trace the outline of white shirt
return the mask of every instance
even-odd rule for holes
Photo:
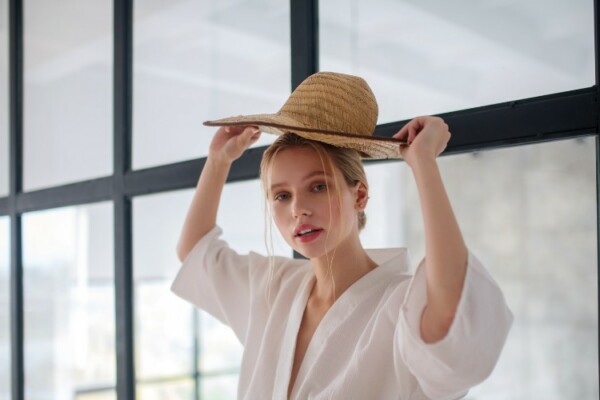
[[[513,319],[500,289],[478,260],[470,253],[462,294],[454,320],[446,337],[433,344],[427,344],[420,338],[420,318],[427,301],[424,263],[420,264],[413,277],[409,273],[409,261],[406,249],[366,250],[379,266],[360,278],[339,297],[320,322],[308,346],[294,385],[290,399],[456,399],[464,396],[468,389],[488,377],[496,363]],[[295,352],[296,339],[314,277],[309,261],[274,257],[274,268],[269,268],[269,258],[252,252],[247,255],[239,255],[220,239],[221,229],[216,226],[198,242],[186,258],[172,286],[173,292],[230,326],[244,347],[238,390],[238,399],[286,399]]]

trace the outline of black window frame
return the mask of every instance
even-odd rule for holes
[[[133,0],[113,0],[114,26],[113,109],[114,170],[112,175],[80,182],[27,192],[23,190],[23,0],[9,0],[9,195],[0,199],[0,216],[9,216],[11,241],[10,248],[11,387],[13,400],[24,400],[24,376],[22,232],[22,214],[33,211],[112,200],[114,208],[114,260],[117,371],[116,391],[119,399],[135,399],[134,328],[132,257],[132,199],[136,196],[194,187],[206,158],[202,158],[141,170],[131,170],[132,126]],[[596,151],[597,227],[600,227],[598,200],[600,196],[600,146],[599,65],[598,0],[594,0],[595,83],[592,87],[440,114],[452,128],[453,136],[445,155],[528,144],[589,135],[594,135]],[[290,0],[291,28],[291,89],[295,88],[303,79],[319,69],[318,0]],[[250,148],[232,167],[228,182],[256,179],[263,148]],[[391,136],[408,121],[404,120],[380,125],[375,129],[378,135]]]

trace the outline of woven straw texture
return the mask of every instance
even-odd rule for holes
[[[377,121],[378,109],[376,99],[368,85],[361,77],[331,72],[319,72],[309,77],[300,84],[276,114],[260,114],[232,117],[211,121],[206,121],[203,125],[214,126],[252,125],[259,127],[259,131],[280,135],[286,132],[291,132],[308,139],[324,142],[335,146],[351,148],[359,151],[364,158],[401,158],[399,148],[405,142],[392,138],[373,136]]]

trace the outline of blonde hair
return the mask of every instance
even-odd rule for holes
[[[322,160],[326,161],[331,169],[337,168],[341,173],[346,183],[352,187],[361,182],[368,191],[368,184],[366,174],[359,154],[356,150],[345,148],[336,147],[328,144],[307,139],[291,133],[287,133],[279,136],[277,140],[266,149],[263,155],[260,167],[260,175],[266,199],[269,198],[268,172],[273,162],[275,157],[280,151],[291,148],[300,147],[309,147],[315,150]],[[366,215],[364,211],[357,212],[357,215],[359,232],[366,226]],[[336,186],[336,194],[339,199],[340,196],[339,187]]]

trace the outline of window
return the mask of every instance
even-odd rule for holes
[[[114,293],[113,268],[112,207],[108,202],[99,204],[71,207],[25,214],[23,218],[24,310],[25,398],[34,399],[86,398],[93,391],[94,398],[110,399],[115,397],[114,388],[116,382]]]
[[[201,166],[216,128],[202,127],[202,121],[234,115],[277,112],[299,79],[319,68],[365,76],[379,101],[379,125],[420,115],[452,111],[467,138],[481,137],[481,151],[442,157],[439,161],[454,208],[470,248],[488,267],[504,291],[516,320],[493,376],[469,392],[468,399],[598,399],[598,262],[597,257],[598,89],[595,72],[597,11],[592,0],[449,2],[430,0],[318,1],[318,11],[313,2],[245,1],[80,1],[0,0],[0,398],[55,399],[99,400],[136,397],[142,399],[224,399],[236,396],[242,348],[231,329],[173,295],[169,288],[180,266],[174,248],[197,180],[189,167]],[[361,237],[366,247],[409,246],[414,266],[424,254],[423,230],[414,179],[407,165],[400,162],[367,163],[371,189],[367,226]],[[231,182],[225,186],[218,222],[228,243],[239,252],[257,251],[266,254],[262,194],[258,179],[259,151],[253,150],[231,168]],[[12,365],[20,365],[20,349],[24,354],[24,387],[11,387]],[[292,255],[273,225],[275,255]],[[24,323],[23,337],[12,338],[14,307]],[[493,135],[473,128],[491,120],[499,121]],[[23,283],[23,308],[10,302]],[[268,145],[276,138],[266,133],[254,146]],[[10,153],[13,132],[23,152]],[[511,101],[479,112],[467,108]],[[21,179],[14,194],[8,188],[12,176]],[[527,120],[523,130],[512,131],[515,121]],[[128,288],[132,282],[131,302],[118,288]],[[15,222],[20,238],[12,237],[11,222]],[[124,239],[132,248],[113,247]],[[115,123],[121,139],[114,144]],[[541,121],[554,112],[559,118]],[[18,274],[10,276],[15,260]]]
[[[9,101],[9,64],[8,17],[8,0],[0,0],[0,122],[0,197],[8,195],[9,189],[8,185],[9,167]]]
[[[433,0],[398,1],[388,0],[319,1],[320,69],[351,73],[364,77],[370,84],[379,103],[379,123],[402,120],[425,114],[434,114],[586,87],[595,85],[593,1],[555,0],[550,4],[541,0],[522,2],[507,1],[475,2],[464,0],[448,2]]]
[[[253,2],[228,1],[215,2],[207,1],[181,2],[134,2],[134,91],[133,114],[133,165],[136,169],[206,156],[210,141],[216,128],[203,126],[201,122],[239,114],[263,113],[267,110],[278,111],[290,92],[290,26],[289,3],[272,0]],[[274,138],[264,134],[253,146],[269,144]]]
[[[195,310],[191,305],[170,292],[170,287],[180,266],[176,253],[177,241],[194,192],[185,190],[135,198],[133,203],[134,247],[136,375],[138,390],[142,397],[175,398],[192,398],[194,391],[194,376],[200,374],[199,389],[208,398],[222,398],[217,393],[236,393],[237,379],[242,352],[242,347],[230,328],[224,325],[204,312]],[[218,224],[223,230],[223,236],[234,249],[241,253],[246,253],[251,250],[267,254],[264,238],[265,220],[261,211],[264,207],[262,191],[258,180],[226,185],[224,190],[218,216]],[[273,246],[275,254],[291,256],[291,251],[280,236],[273,234]],[[233,382],[231,387],[223,386],[223,382]]]
[[[8,217],[0,217],[0,361],[0,399],[9,399],[11,396],[11,346],[10,301],[10,236],[10,221]]]
[[[112,3],[107,1],[95,2],[84,2],[73,0],[54,2],[26,0],[24,6],[24,149],[24,189],[28,190],[68,183],[112,174],[112,134],[113,130],[112,113],[112,24]]]
[[[134,286],[136,378],[141,398],[193,398],[194,388],[194,347],[193,310],[192,306],[172,295],[169,289],[173,278],[179,267],[175,249],[178,230],[182,222],[190,195],[189,190],[170,193],[146,196],[135,198],[133,202],[133,214]]]
[[[498,282],[516,319],[499,362],[490,378],[470,392],[468,399],[486,399],[490,397],[513,400],[539,398],[554,400],[565,399],[594,399],[598,397],[598,327],[597,284],[598,280],[596,208],[596,159],[594,137],[555,142],[443,157],[439,161],[445,184],[467,244]],[[410,168],[404,163],[386,163],[366,167],[371,186],[367,225],[362,235],[363,244],[368,247],[407,246],[412,254],[414,267],[424,255],[423,225],[416,187]]]

